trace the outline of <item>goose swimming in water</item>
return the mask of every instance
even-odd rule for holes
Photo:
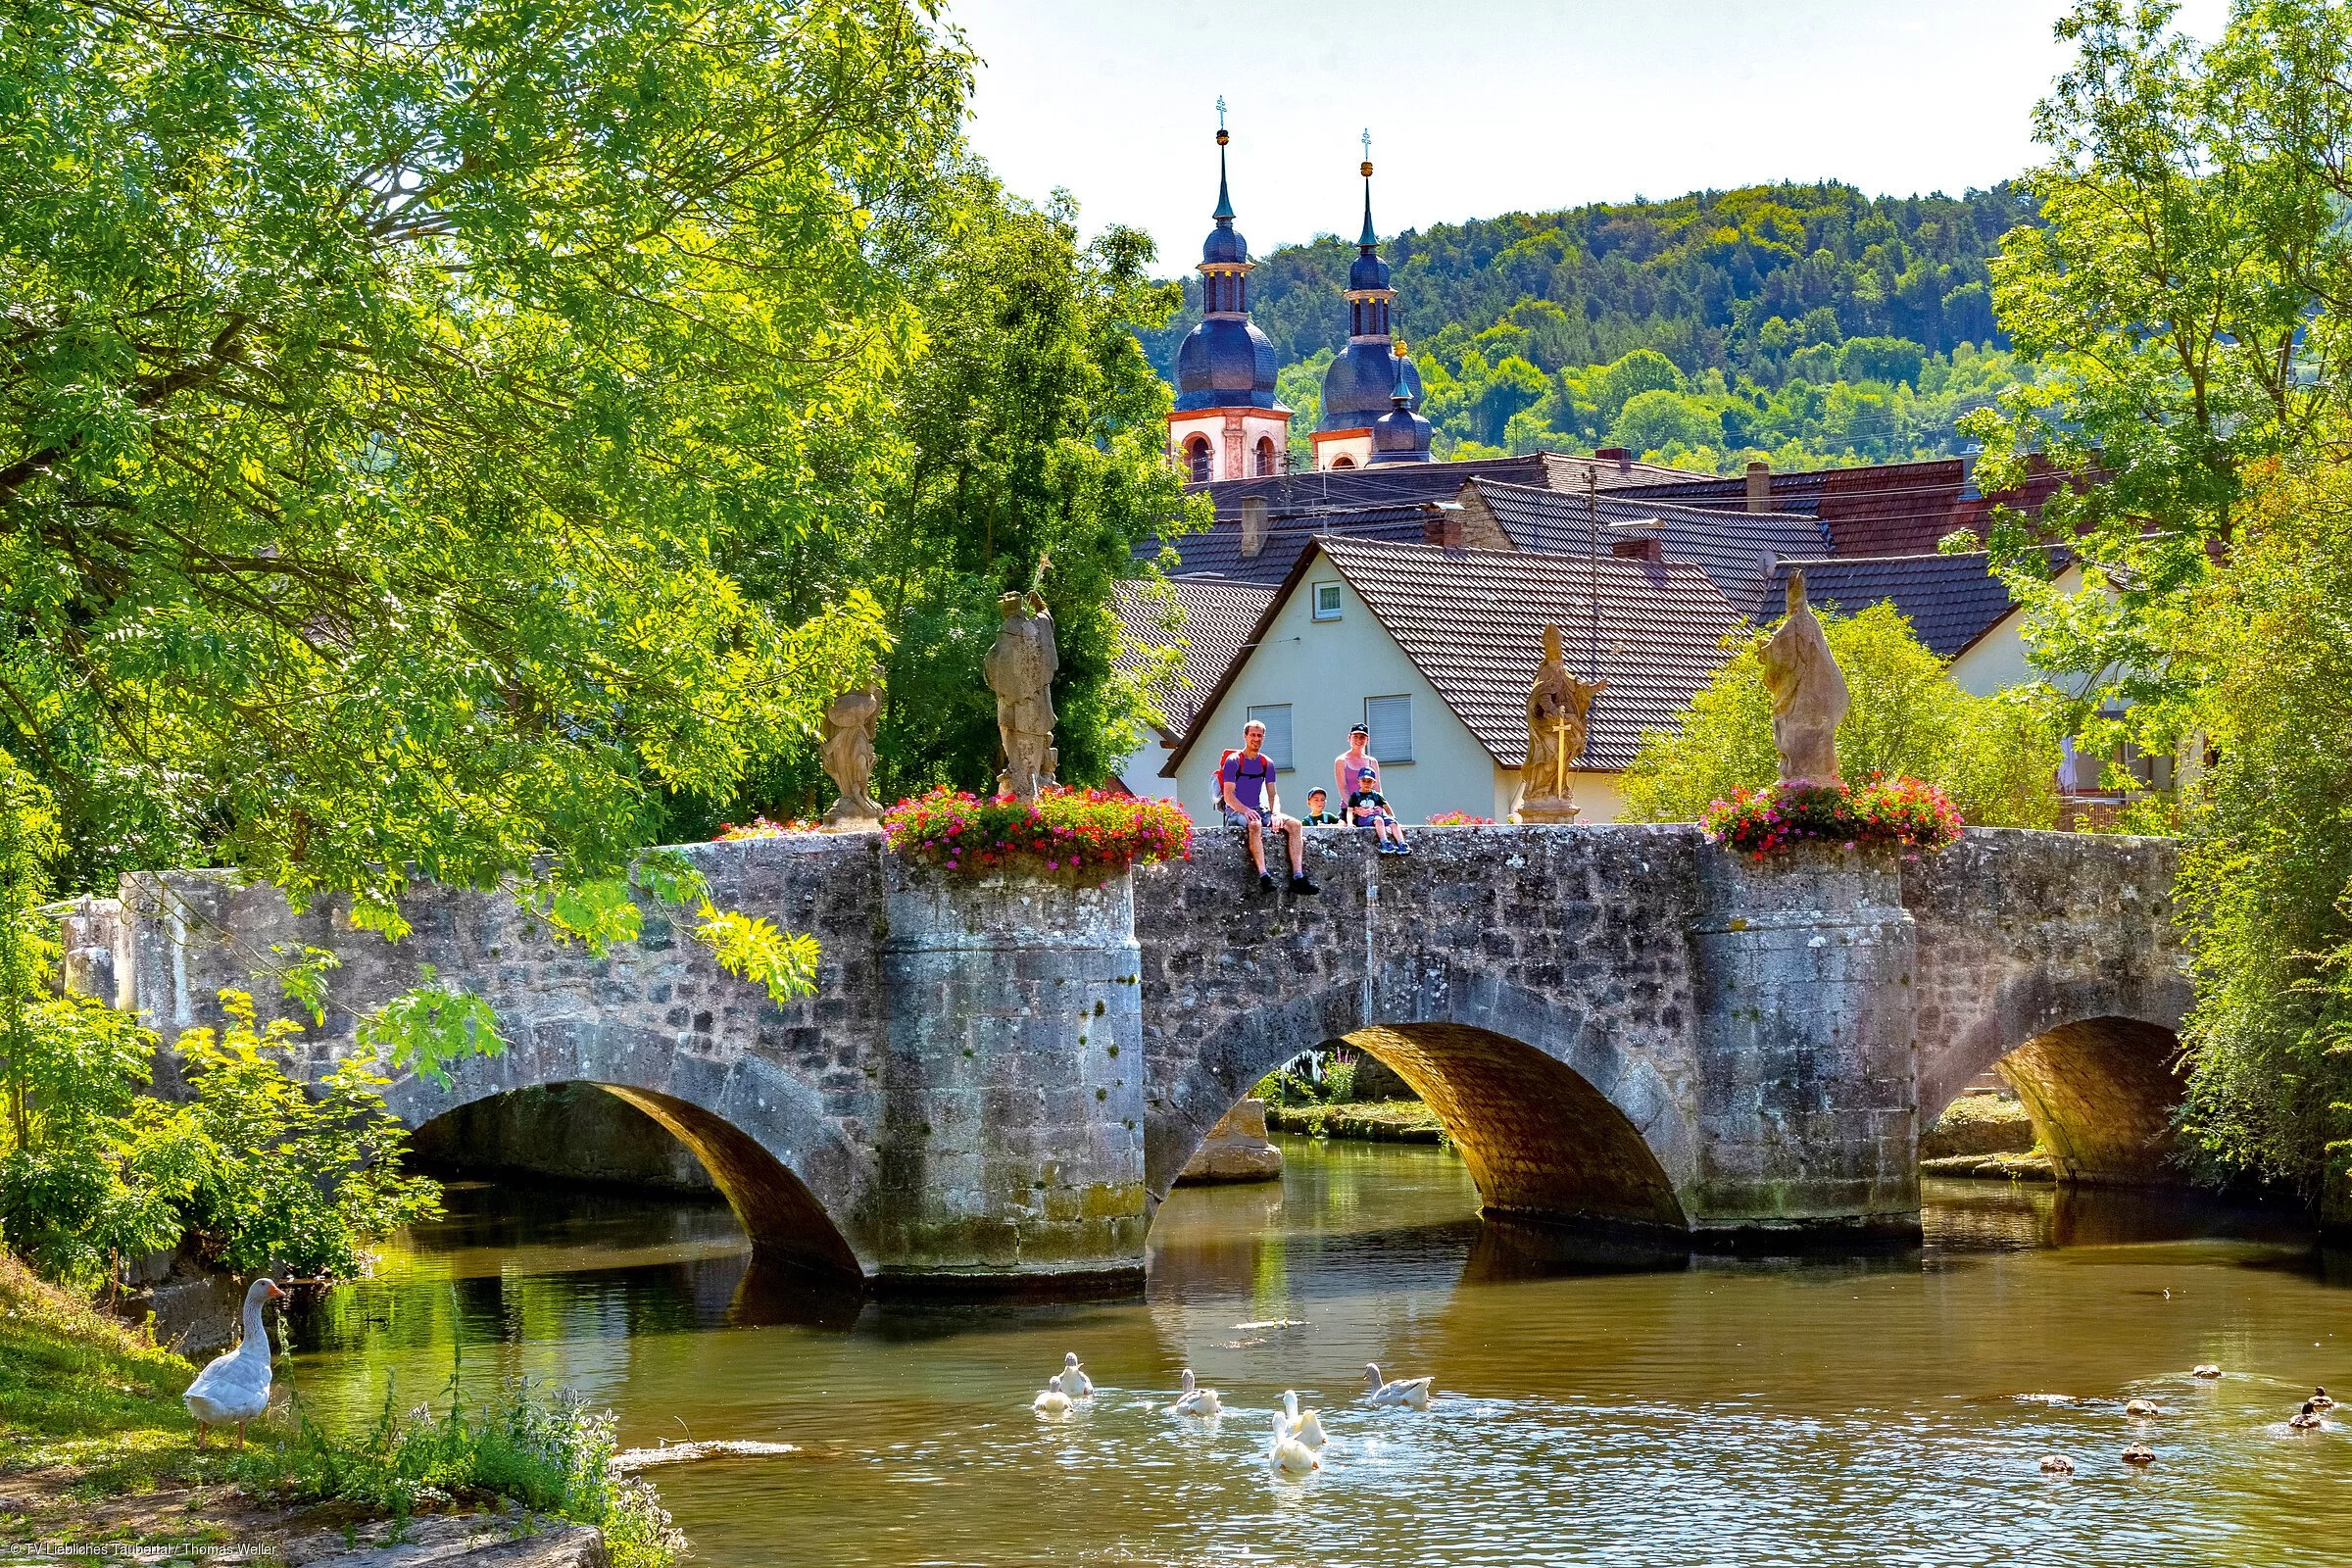
[[[234,1349],[216,1358],[201,1371],[182,1397],[197,1423],[196,1446],[201,1447],[210,1427],[233,1422],[237,1429],[237,1446],[243,1446],[245,1424],[266,1412],[271,1390],[270,1347],[262,1318],[263,1301],[284,1298],[285,1294],[271,1279],[255,1279],[245,1295],[242,1310],[242,1338]]]
[[[2315,1392],[2309,1402],[2315,1410],[2324,1411],[2333,1407],[2335,1403],[2323,1387],[2315,1387]]]
[[[1066,1352],[1064,1366],[1060,1376],[1064,1392],[1074,1398],[1087,1398],[1094,1395],[1094,1387],[1090,1378],[1083,1370],[1076,1352]]]
[[[2223,1375],[2222,1370],[2217,1364],[2199,1364],[2192,1369],[2192,1376],[2202,1379],[2220,1379]]]
[[[1366,1390],[1365,1397],[1375,1405],[1407,1406],[1416,1409],[1426,1409],[1430,1401],[1433,1377],[1385,1381],[1377,1363],[1367,1363],[1365,1369]]]
[[[1328,1439],[1319,1420],[1319,1413],[1313,1409],[1301,1411],[1296,1391],[1286,1390],[1283,1396],[1284,1412],[1287,1432],[1312,1450],[1319,1450],[1328,1444]]]
[[[1033,1402],[1033,1409],[1042,1414],[1065,1414],[1072,1408],[1072,1401],[1064,1390],[1061,1377],[1057,1375],[1049,1379],[1048,1387],[1037,1395]]]
[[[2298,1413],[2289,1419],[2288,1426],[2294,1430],[2314,1430],[2322,1427],[2324,1422],[2313,1401],[2306,1400]]]
[[[2125,1412],[2128,1417],[2146,1419],[2160,1418],[2162,1414],[2161,1408],[2153,1401],[2145,1398],[2133,1398],[2127,1403]]]
[[[2073,1475],[2076,1468],[2072,1460],[2064,1455],[2053,1453],[2043,1457],[2038,1464],[2043,1473],[2052,1474]]]
[[[1273,1414],[1272,1442],[1268,1455],[1269,1466],[1278,1473],[1287,1476],[1303,1476],[1320,1467],[1319,1455],[1291,1434],[1289,1420],[1284,1412],[1276,1410]]]
[[[1198,1387],[1194,1371],[1188,1367],[1181,1372],[1181,1394],[1175,1402],[1169,1407],[1172,1413],[1204,1417],[1221,1414],[1221,1400],[1215,1389]]]

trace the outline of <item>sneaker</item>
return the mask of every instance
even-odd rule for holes
[[[1312,895],[1319,894],[1320,888],[1304,874],[1295,874],[1290,879],[1290,891],[1295,895]]]
[[[1409,856],[1413,853],[1410,844],[1408,842],[1396,844],[1394,852],[1399,856]]]
[[[1261,872],[1258,878],[1260,892],[1269,894],[1275,892],[1277,884],[1275,877],[1269,872]]]

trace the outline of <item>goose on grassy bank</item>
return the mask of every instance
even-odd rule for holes
[[[237,1430],[237,1446],[243,1446],[245,1424],[267,1411],[272,1385],[270,1347],[261,1314],[264,1301],[283,1298],[285,1294],[271,1279],[255,1279],[246,1292],[242,1311],[242,1338],[235,1348],[216,1358],[201,1371],[182,1397],[197,1423],[196,1446],[202,1446],[210,1427],[233,1423]]]

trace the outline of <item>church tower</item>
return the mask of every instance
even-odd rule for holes
[[[1321,414],[1313,438],[1315,468],[1325,470],[1393,463],[1429,461],[1429,424],[1416,414],[1423,398],[1421,380],[1402,345],[1392,337],[1392,309],[1396,293],[1390,285],[1390,269],[1378,253],[1378,239],[1370,209],[1369,130],[1362,139],[1366,156],[1359,169],[1365,187],[1359,253],[1350,270],[1347,291],[1350,321],[1348,343],[1325,370]]]
[[[1204,244],[1200,264],[1203,318],[1180,345],[1176,358],[1177,395],[1168,421],[1168,454],[1193,483],[1272,475],[1284,471],[1291,411],[1277,403],[1275,352],[1269,339],[1249,319],[1246,279],[1251,268],[1245,239],[1235,228],[1225,171],[1224,101],[1218,99],[1220,184],[1213,227]]]

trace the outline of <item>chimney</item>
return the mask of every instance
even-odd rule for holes
[[[1428,545],[1458,549],[1463,547],[1463,509],[1459,503],[1425,503],[1423,529],[1423,542]]]
[[[1597,461],[1615,461],[1621,472],[1630,472],[1632,462],[1630,450],[1622,447],[1605,447],[1595,449],[1593,456]]]
[[[1255,559],[1264,548],[1268,507],[1263,496],[1249,496],[1242,500],[1240,553],[1244,559]]]
[[[1663,539],[1653,533],[1632,538],[1620,538],[1612,541],[1611,553],[1614,558],[1663,563]]]
[[[1773,509],[1770,482],[1770,469],[1768,462],[1759,459],[1749,461],[1746,466],[1746,511],[1752,514],[1770,513]]]

